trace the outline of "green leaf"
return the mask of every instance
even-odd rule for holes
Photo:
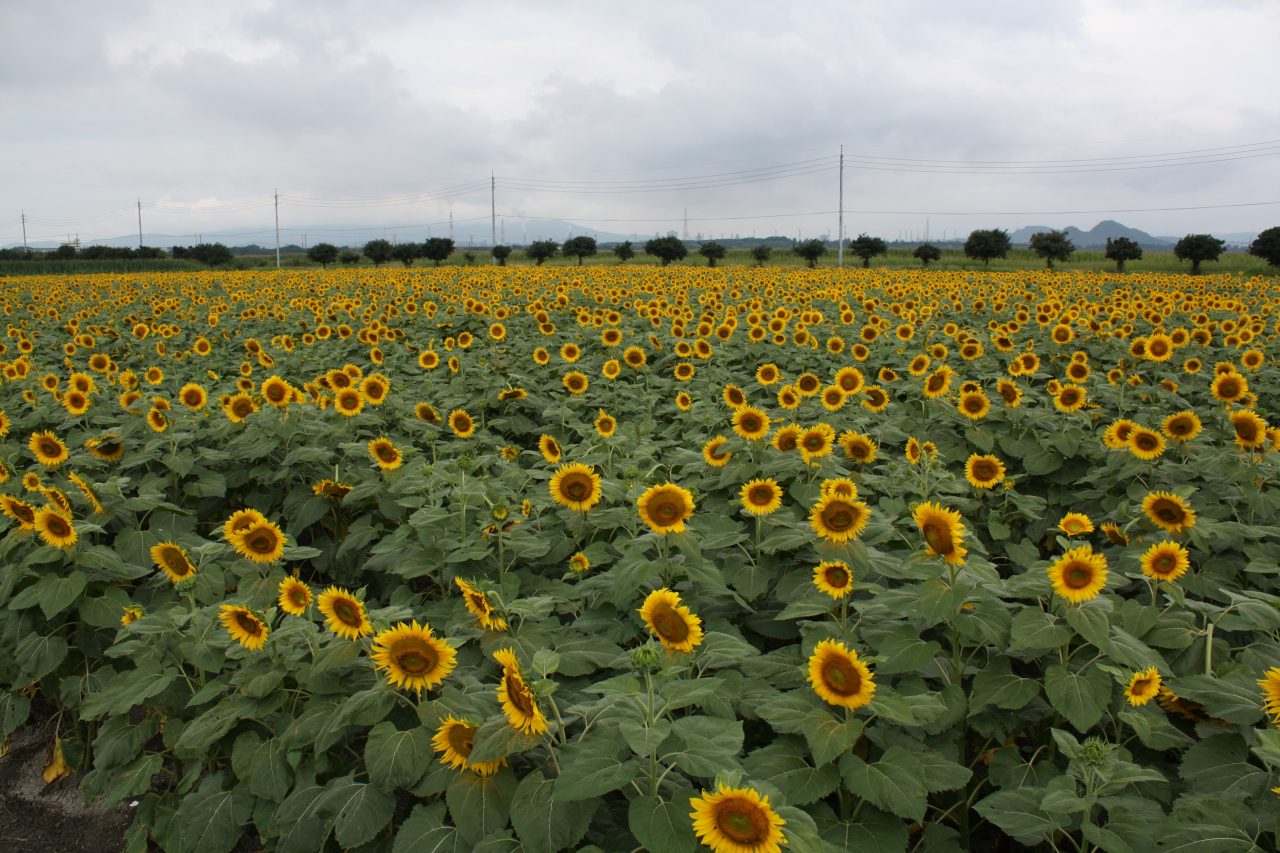
[[[37,681],[52,672],[66,658],[69,647],[67,642],[59,635],[44,636],[31,634],[19,641],[13,653],[14,659],[22,674],[22,682],[27,683]]]
[[[894,746],[887,749],[878,761],[869,764],[851,753],[840,759],[841,773],[850,791],[867,800],[877,807],[903,818],[918,821],[923,818],[927,805],[927,793],[922,778],[923,768],[918,758],[902,747]]]
[[[463,853],[472,849],[461,837],[458,830],[444,823],[445,808],[443,803],[437,802],[430,805],[415,805],[408,819],[401,825],[394,842],[392,853]]]
[[[1252,725],[1262,718],[1260,693],[1255,681],[1245,676],[1235,676],[1224,678],[1200,675],[1175,678],[1168,686],[1177,696],[1193,700],[1201,704],[1209,715],[1237,724]]]
[[[183,729],[173,747],[174,754],[181,758],[202,759],[206,757],[211,746],[225,735],[250,709],[250,702],[244,697],[234,694],[223,699],[210,709],[194,719]]]
[[[1101,719],[1110,702],[1110,682],[1105,673],[1095,668],[1090,668],[1081,673],[1073,673],[1059,663],[1053,663],[1045,670],[1045,692],[1052,706],[1060,713],[1081,733],[1091,728]]]
[[[1027,845],[1039,844],[1051,838],[1057,826],[1054,820],[1040,808],[1040,804],[1045,794],[1044,789],[1028,788],[999,790],[974,804],[974,809],[984,818],[1021,843]]]
[[[67,608],[76,601],[84,590],[89,576],[79,571],[73,571],[65,576],[46,575],[35,585],[39,588],[38,603],[46,619],[50,619]]]
[[[540,769],[535,769],[521,780],[515,791],[511,806],[511,822],[527,853],[550,853],[572,847],[580,842],[585,834],[596,809],[582,800],[569,803],[559,801],[554,795],[559,780],[547,780]]]
[[[1106,604],[1105,599],[1096,599],[1090,602],[1068,607],[1066,614],[1067,622],[1079,635],[1102,651],[1108,651],[1111,625],[1111,609]]]
[[[819,822],[822,839],[831,851],[856,851],[860,853],[901,853],[909,848],[907,828],[901,819],[865,808],[854,823],[832,820]]]
[[[731,721],[703,716],[678,718],[673,724],[673,733],[684,745],[685,749],[667,754],[664,758],[692,775],[709,778],[737,764],[737,756],[742,747],[744,736],[742,721]]]
[[[1034,607],[1027,607],[1019,612],[1013,619],[1011,636],[1011,649],[1023,651],[1041,651],[1058,648],[1066,644],[1072,638],[1071,630],[1056,616]]]
[[[1121,628],[1113,626],[1107,655],[1114,661],[1137,670],[1144,669],[1154,665],[1163,670],[1167,670],[1167,665],[1162,656],[1140,640]]]
[[[799,806],[808,805],[828,795],[837,788],[840,782],[840,774],[836,765],[830,763],[820,768],[810,764],[802,740],[787,736],[753,752],[744,759],[742,766],[749,775],[769,782],[777,787],[786,797],[786,802]]]
[[[990,704],[1005,710],[1019,710],[1027,704],[1039,693],[1040,685],[1036,680],[1013,675],[1009,658],[1001,656],[991,661],[974,677],[970,695],[970,715],[975,714]]]
[[[474,842],[506,827],[509,821],[509,811],[516,785],[513,775],[509,772],[500,772],[492,776],[481,777],[473,773],[457,774],[451,782],[446,792],[446,799],[450,814],[462,838]]]
[[[636,761],[630,760],[619,762],[614,747],[601,741],[584,741],[561,750],[559,761],[561,770],[556,780],[554,794],[557,801],[568,802],[587,799],[617,790],[639,775],[640,769]]]
[[[1121,711],[1117,716],[1123,722],[1127,723],[1145,746],[1152,749],[1163,750],[1187,747],[1195,741],[1171,723],[1162,713],[1144,713],[1135,709]]]
[[[632,833],[646,850],[676,853],[692,853],[700,848],[693,831],[688,800],[682,802],[674,800],[666,801],[653,797],[639,797],[631,800],[628,812],[628,825]]]
[[[1201,740],[1186,751],[1178,772],[1184,780],[1194,785],[1197,792],[1213,794],[1242,801],[1261,792],[1267,784],[1268,774],[1258,767],[1248,762],[1248,747],[1238,734],[1225,733]]]
[[[532,748],[542,742],[539,737],[525,734],[513,728],[504,715],[498,714],[487,719],[479,728],[475,736],[470,761],[477,762],[495,761]]]
[[[671,723],[665,719],[656,720],[652,726],[647,726],[643,720],[625,719],[618,722],[618,728],[628,745],[637,756],[646,757],[653,755],[671,733],[672,729]]]
[[[272,738],[257,746],[251,756],[249,770],[249,788],[254,795],[273,802],[281,802],[288,793],[293,781],[293,772],[286,759],[286,750],[280,739]]]
[[[162,693],[177,677],[177,670],[169,669],[160,670],[160,665],[150,660],[145,660],[138,668],[124,673],[113,674],[107,680],[103,688],[86,696],[81,707],[81,714],[86,719],[92,720],[107,715],[123,714],[132,708]]]
[[[197,790],[182,799],[175,819],[180,829],[181,849],[186,853],[229,853],[240,839],[242,826],[249,820],[252,808],[252,799],[242,787],[223,790],[221,773],[205,779]]]
[[[816,710],[809,713],[803,732],[816,765],[820,767],[829,763],[850,750],[857,741],[863,730],[865,723],[857,718],[839,718],[824,710]]]
[[[342,847],[349,848],[360,846],[371,840],[390,822],[395,806],[395,798],[371,783],[356,783],[348,777],[342,784],[338,784],[326,793],[321,808],[326,811],[334,811],[333,824],[337,840]]]
[[[398,788],[408,788],[418,781],[429,767],[433,756],[432,738],[426,729],[417,726],[407,731],[398,731],[391,722],[383,721],[373,727],[366,742],[364,756],[370,780],[386,791],[393,792]]]
[[[873,645],[882,660],[876,664],[876,673],[884,675],[918,671],[930,663],[941,648],[937,642],[923,639],[914,627],[902,624],[891,631],[883,633],[868,632],[867,641]]]

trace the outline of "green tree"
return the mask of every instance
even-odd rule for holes
[[[672,261],[683,260],[687,255],[687,248],[681,240],[674,236],[666,236],[652,239],[646,242],[644,248],[645,253],[658,257],[664,267]]]
[[[613,251],[620,263],[624,263],[635,256],[635,251],[631,241],[625,241],[614,247]]]
[[[187,251],[187,256],[209,266],[218,266],[231,263],[233,259],[232,253],[228,247],[220,243],[203,243],[190,247]]]
[[[320,263],[323,268],[327,268],[328,263],[333,263],[338,259],[339,251],[335,245],[325,242],[321,242],[310,247],[307,251],[306,256],[314,263]]]
[[[384,239],[376,239],[366,243],[362,250],[364,255],[370,258],[370,259],[376,267],[393,259],[393,247],[391,243]]]
[[[454,249],[454,242],[451,238],[431,237],[423,244],[421,250],[421,255],[434,262],[437,267],[451,255]]]
[[[77,252],[74,245],[65,243],[58,246],[50,255],[52,258],[60,260],[68,260],[76,258]],[[185,247],[177,247],[182,249],[186,252]]]
[[[1066,262],[1075,248],[1074,244],[1069,240],[1064,232],[1052,230],[1047,232],[1042,232],[1032,235],[1029,242],[1030,248],[1046,261],[1046,267],[1052,271],[1054,260]]]
[[[1011,245],[1008,233],[1000,229],[990,229],[972,231],[964,245],[964,253],[968,257],[980,260],[987,266],[992,258],[1006,258]]]
[[[583,262],[583,258],[587,256],[594,256],[597,252],[597,244],[595,239],[589,236],[577,236],[566,240],[561,249],[563,255],[567,257],[577,257],[579,267]]]
[[[421,245],[411,242],[395,244],[392,248],[391,257],[396,260],[400,261],[405,267],[411,266],[414,260],[421,256]]]
[[[341,263],[348,266],[358,264],[361,256],[360,253],[350,249],[347,249],[340,252],[339,259]]]
[[[1225,246],[1225,242],[1208,234],[1188,234],[1179,240],[1174,247],[1174,254],[1180,260],[1191,260],[1191,274],[1195,275],[1200,273],[1200,264],[1204,261],[1217,261]]]
[[[464,262],[468,265],[475,265],[476,257],[474,253],[469,251],[463,253]]]
[[[505,266],[508,258],[513,250],[510,246],[502,245],[496,245],[491,250],[491,254],[496,260],[499,266]]]
[[[794,254],[806,260],[809,268],[815,268],[820,257],[825,254],[827,250],[825,245],[821,240],[815,239],[811,239],[796,244],[793,249]]]
[[[1140,260],[1143,256],[1143,248],[1135,241],[1127,237],[1107,238],[1104,256],[1108,259],[1116,262],[1117,272],[1123,272],[1126,261],[1133,260]]]
[[[527,248],[525,253],[527,257],[535,261],[536,265],[540,266],[547,260],[555,256],[559,249],[559,245],[556,241],[550,240],[533,241]]]
[[[939,248],[929,243],[925,243],[916,247],[913,252],[913,256],[920,261],[923,267],[927,267],[929,263],[940,259],[942,254]]]
[[[726,248],[721,244],[715,241],[711,241],[702,244],[699,248],[699,254],[707,258],[709,267],[715,267],[717,261],[722,259],[726,256],[727,252]]]
[[[1249,254],[1263,259],[1271,266],[1280,267],[1280,226],[1269,228],[1259,233],[1251,243],[1248,250]]]
[[[872,257],[885,254],[889,251],[886,243],[882,238],[868,236],[864,232],[850,242],[850,253],[862,259],[864,268],[868,268]]]
[[[751,248],[751,256],[756,262],[757,266],[763,266],[770,258],[772,251],[768,245],[761,244]]]

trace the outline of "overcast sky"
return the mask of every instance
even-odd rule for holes
[[[708,234],[836,234],[838,146],[845,146],[845,232],[897,236],[954,236],[979,227],[1091,225],[1108,217],[1156,234],[1251,232],[1280,223],[1280,206],[1227,206],[1280,201],[1280,1],[1124,2],[1117,0],[898,0],[894,2],[416,2],[67,2],[0,3],[0,99],[6,115],[0,145],[0,244],[20,242],[23,210],[30,240],[78,234],[82,240],[136,232],[139,197],[146,233],[181,234],[242,228],[243,242],[273,243],[271,194],[278,186],[284,242],[329,226],[393,227],[402,240],[426,237],[426,224],[488,218],[490,171],[497,175],[496,209],[512,242],[522,216],[560,218],[619,233],[677,230]],[[1156,212],[1136,209],[1209,206],[1217,209]],[[687,178],[693,186],[673,190],[662,183]]]

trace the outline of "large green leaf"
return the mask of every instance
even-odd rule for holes
[[[397,730],[392,723],[384,721],[374,726],[367,739],[364,752],[365,764],[370,780],[387,791],[410,787],[420,779],[429,766],[433,758],[432,738],[426,729],[417,726],[406,731]]]
[[[221,776],[213,776],[205,779],[197,790],[183,798],[178,810],[177,820],[180,831],[181,846],[184,853],[228,853],[240,839],[242,826],[248,821],[252,807],[252,799],[242,786],[223,789]]]
[[[700,848],[693,831],[688,799],[666,801],[653,797],[645,796],[632,799],[628,811],[628,825],[632,833],[645,849],[652,851],[660,851],[674,853],[690,853]]]
[[[596,801],[590,802],[583,800],[564,802],[554,796],[560,780],[547,780],[540,770],[535,769],[521,780],[515,791],[511,806],[511,822],[527,853],[549,853],[570,848],[581,841],[595,812]]]
[[[868,763],[852,753],[840,759],[840,770],[849,790],[880,808],[895,815],[917,821],[923,818],[927,804],[927,793],[923,779],[923,766],[917,757],[902,747],[892,746],[876,762]]]
[[[1054,663],[1045,670],[1045,692],[1052,706],[1068,720],[1078,731],[1085,732],[1098,722],[1106,711],[1110,701],[1110,680],[1106,674],[1095,668],[1086,669],[1083,673],[1072,672],[1060,664]]]
[[[678,718],[673,724],[673,734],[683,745],[682,749],[666,754],[664,758],[692,775],[709,778],[735,765],[744,740],[743,723],[702,716]]]
[[[481,777],[473,773],[456,774],[445,794],[450,814],[462,837],[474,842],[509,825],[510,805],[514,796],[516,785],[514,776],[508,771],[501,771],[493,776]]]

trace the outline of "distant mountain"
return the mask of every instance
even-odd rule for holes
[[[1103,220],[1088,231],[1084,231],[1074,226],[1069,226],[1063,230],[1077,249],[1100,249],[1105,247],[1107,240],[1123,237],[1133,240],[1146,249],[1157,251],[1168,251],[1177,238],[1155,237],[1139,229],[1131,228],[1113,220]],[[1054,230],[1046,226],[1037,225],[1020,228],[1010,235],[1011,242],[1015,245],[1027,245],[1033,235]]]

